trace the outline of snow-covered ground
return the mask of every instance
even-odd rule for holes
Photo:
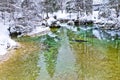
[[[65,12],[67,11],[60,12],[62,11],[57,11],[59,12],[56,12],[52,15],[56,15],[58,20],[61,19],[65,20],[64,19],[72,20],[72,19],[76,20],[77,19],[77,15],[79,14],[75,13],[70,13],[72,14]],[[88,15],[80,16],[80,20],[89,20],[87,21],[92,20],[95,22],[102,22],[103,20],[102,19],[100,20],[98,19],[98,15],[99,11],[93,11],[93,14],[92,15]]]
[[[40,27],[36,27],[32,32],[27,34],[29,36],[35,36],[47,34],[49,31],[50,33],[50,28],[48,27],[43,27],[45,26],[42,27],[41,25]]]
[[[9,37],[9,33],[7,29],[8,29],[8,26],[3,24],[4,23],[0,22],[0,55],[3,55],[7,53],[7,50],[17,45],[17,43]]]
[[[93,13],[89,15],[84,14],[84,16],[80,16],[80,20],[89,20],[87,21],[91,20],[95,22],[93,23],[102,23],[115,24],[118,20],[120,23],[120,17],[117,18],[115,9],[111,9],[111,16],[110,14],[109,18],[104,18],[99,16],[100,12],[98,11],[93,11]],[[58,20],[63,19],[64,20],[65,19],[72,20],[76,20],[77,19],[77,15],[79,14],[75,13],[70,13],[72,14],[65,12],[67,11],[60,12],[62,11],[58,11],[58,12],[53,13],[55,14],[50,14],[50,18],[51,17],[54,15],[56,15]],[[48,24],[50,22],[49,20]],[[111,19],[112,19],[112,20],[111,21]]]
[[[77,13],[71,13],[71,14],[66,12],[64,9],[63,12],[61,11],[56,12],[53,14],[57,16],[57,19],[77,19]]]
[[[93,0],[93,4],[101,4],[103,1],[104,0]]]

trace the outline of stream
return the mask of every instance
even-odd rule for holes
[[[51,33],[43,36],[33,37],[23,37],[15,39],[17,42],[21,43],[22,47],[13,51],[9,58],[0,64],[0,80],[120,80],[120,75],[119,77],[120,71],[120,44],[119,46],[120,41],[119,39],[111,41],[112,40],[100,40],[96,37],[94,36],[92,32],[93,30],[91,29],[87,30],[79,29],[75,28],[75,30],[72,30],[65,27],[61,27],[63,28],[52,30],[51,29]]]

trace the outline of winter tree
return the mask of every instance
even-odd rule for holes
[[[70,0],[66,2],[66,8],[65,8],[68,14],[69,12],[70,14],[70,19],[71,17],[71,13],[75,12],[75,1],[74,0]]]
[[[40,0],[41,10],[41,11],[47,14],[47,18],[48,16],[49,18],[48,13],[52,13],[58,11],[60,7],[58,3],[57,4],[57,0],[42,0],[41,2]]]
[[[117,18],[119,16],[120,8],[120,0],[109,0],[109,2],[110,8],[114,8],[116,11]]]
[[[57,2],[59,6],[61,11],[64,12],[62,11],[66,10],[66,8],[68,4],[68,2],[72,1],[70,0],[57,0]]]
[[[11,14],[12,17],[12,15],[15,11],[15,8],[16,0],[0,0],[0,8],[1,14],[1,18],[4,19],[5,22],[5,19],[7,19],[11,20],[10,15],[8,15]],[[8,18],[5,17],[8,16],[10,17]],[[6,15],[5,13],[9,13]]]
[[[93,10],[92,4],[93,6],[93,0],[85,0],[85,11],[87,15],[88,15],[92,14]]]
[[[83,16],[84,14],[85,9],[84,0],[75,0],[75,11],[79,12],[78,13],[78,17],[80,17],[80,15]]]

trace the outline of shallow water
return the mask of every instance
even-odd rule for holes
[[[59,29],[54,31],[53,29],[53,34],[57,36],[51,37],[48,35],[40,37],[35,37],[29,38],[31,37],[25,37],[17,39],[16,40],[20,42],[22,46],[20,49],[15,50],[13,54],[11,55],[9,59],[4,62],[0,64],[0,80],[120,80],[120,75],[119,77],[120,71],[120,41],[118,40],[113,41],[103,40],[99,40],[92,35],[91,31],[87,31],[79,30],[76,32],[69,30],[65,28],[64,28]]]

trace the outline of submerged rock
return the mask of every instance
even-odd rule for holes
[[[75,42],[81,42],[79,43],[84,42],[89,42],[85,40],[71,40]]]

